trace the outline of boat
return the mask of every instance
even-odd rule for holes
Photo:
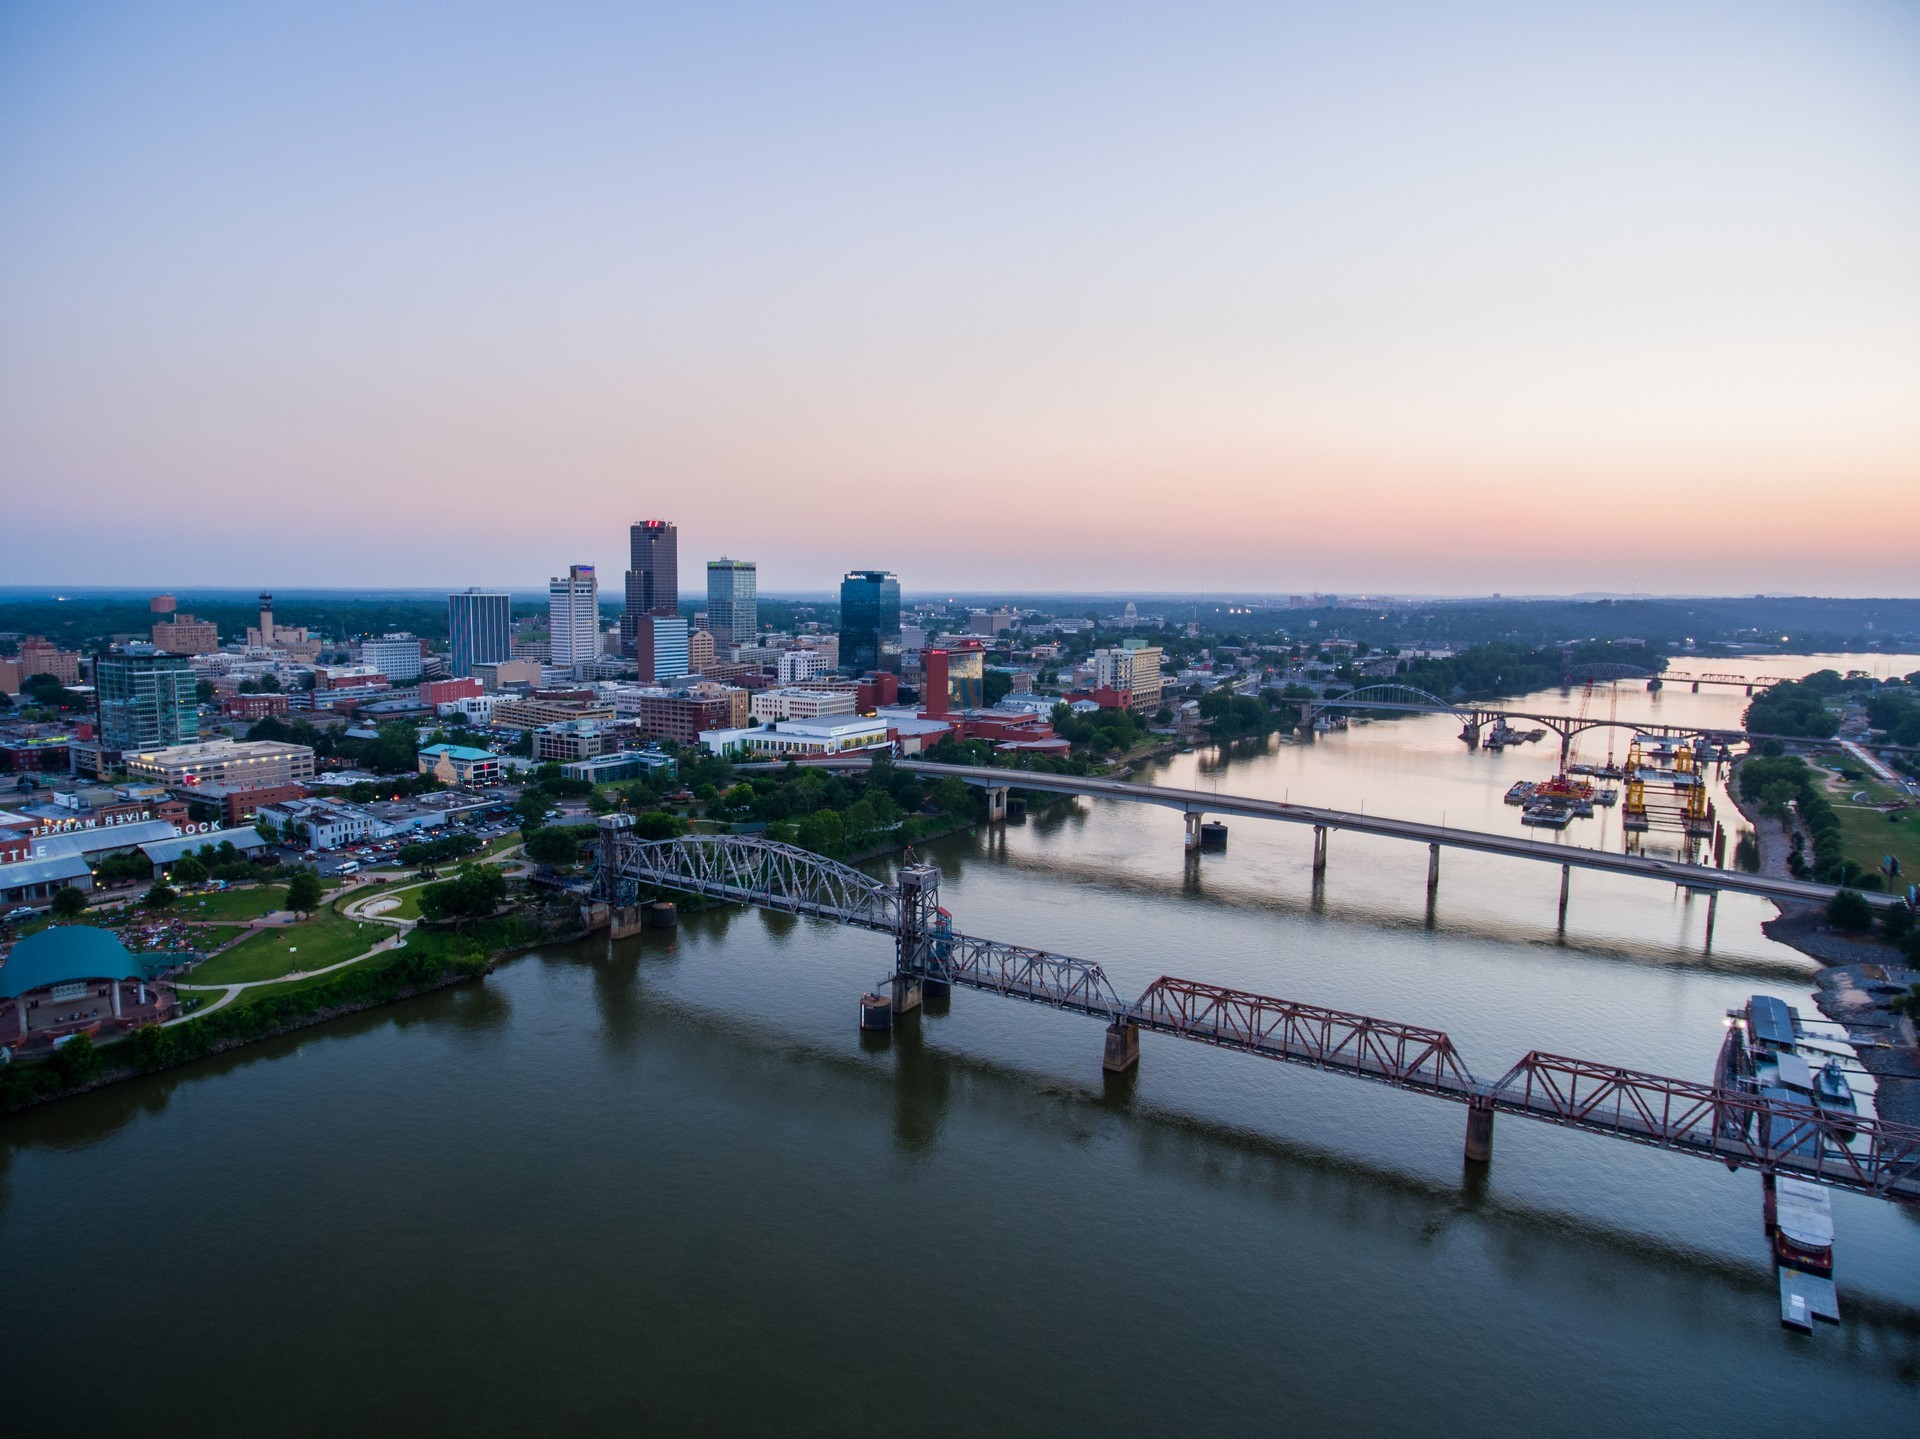
[[[1849,1119],[1857,1117],[1858,1107],[1850,1085],[1837,1058],[1830,1058],[1812,1077],[1812,1095],[1815,1105],[1823,1111]],[[1855,1129],[1849,1124],[1842,1132],[1850,1136]]]
[[[1780,1266],[1823,1277],[1831,1277],[1833,1270],[1832,1248],[1834,1231],[1830,1200],[1822,1186],[1781,1176],[1775,1180],[1768,1218],[1773,1235],[1775,1258]]]
[[[1571,810],[1556,805],[1546,804],[1529,804],[1523,811],[1521,823],[1528,826],[1563,829],[1569,825],[1573,817]]]
[[[1526,802],[1533,793],[1536,787],[1535,782],[1518,779],[1505,794],[1505,803],[1512,805],[1520,805]]]
[[[1616,787],[1606,786],[1597,789],[1593,796],[1594,803],[1610,807],[1618,803],[1620,793]]]

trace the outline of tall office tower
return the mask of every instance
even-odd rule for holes
[[[565,576],[551,578],[549,586],[550,662],[558,667],[590,663],[597,659],[600,651],[597,578],[591,565],[572,565]]]
[[[448,595],[451,672],[456,676],[471,675],[476,664],[499,664],[511,661],[511,600],[508,594],[470,588],[467,592]]]
[[[154,748],[195,741],[199,736],[196,678],[186,657],[156,654],[104,655],[95,661],[94,676],[100,712],[100,738],[103,748],[120,752]]]
[[[423,670],[422,642],[412,633],[393,632],[378,638],[364,639],[360,645],[360,662],[375,668],[395,686],[419,680]]]
[[[714,637],[707,629],[695,629],[688,636],[688,661],[690,673],[704,674],[716,663],[716,655]]]
[[[734,644],[751,643],[757,631],[757,565],[753,562],[723,558],[707,562],[708,627],[720,650]]]
[[[683,677],[690,673],[688,622],[679,616],[644,615],[639,617],[636,633],[637,639],[636,658],[641,682],[657,684]]]
[[[630,526],[630,564],[625,576],[625,605],[622,621],[623,652],[633,657],[639,654],[639,619],[649,615],[676,616],[679,606],[677,582],[677,532],[674,525],[664,520],[646,520]]]
[[[841,616],[839,642],[840,667],[857,676],[871,671],[900,672],[902,647],[899,581],[892,572],[868,570],[847,572],[840,589]]]
[[[923,712],[930,716],[939,717],[953,712],[980,708],[984,703],[984,655],[977,646],[968,645],[957,648],[928,648],[924,657],[925,678],[922,695]]]

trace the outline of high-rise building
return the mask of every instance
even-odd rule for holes
[[[646,615],[639,617],[636,632],[636,658],[640,681],[655,683],[681,678],[690,673],[688,622],[679,616]]]
[[[169,615],[151,626],[153,647],[164,653],[183,655],[211,654],[219,648],[216,626],[211,622],[196,620],[192,614],[178,613],[171,609],[157,612]]]
[[[597,578],[591,565],[571,565],[566,576],[550,578],[549,603],[550,662],[558,667],[590,663],[597,659],[600,651]]]
[[[751,642],[757,631],[757,565],[753,562],[723,558],[707,562],[708,629],[712,632],[719,647]]]
[[[679,602],[677,582],[677,532],[674,525],[664,520],[646,520],[630,526],[630,565],[625,575],[624,610],[622,621],[623,652],[638,658],[640,639],[639,619],[648,615],[672,616],[678,614]]]
[[[716,652],[714,636],[706,629],[696,629],[688,635],[688,659],[690,672],[704,675],[716,663]]]
[[[422,646],[418,637],[409,633],[395,633],[362,641],[360,645],[360,660],[362,664],[374,667],[392,684],[399,685],[417,680],[422,672]]]
[[[984,654],[978,647],[969,645],[952,649],[930,648],[925,651],[924,665],[923,712],[932,717],[939,717],[957,710],[977,709],[984,705]]]
[[[100,742],[105,749],[116,751],[148,750],[195,741],[199,736],[196,678],[186,657],[157,654],[104,655],[95,661],[94,674],[100,713]]]
[[[1135,711],[1153,712],[1159,708],[1163,684],[1160,671],[1162,649],[1130,641],[1127,646],[1094,650],[1092,656],[1095,685],[1100,688],[1127,692],[1130,697],[1128,707]]]
[[[511,600],[508,594],[470,588],[467,592],[448,595],[451,672],[456,676],[470,675],[477,664],[499,664],[512,660],[511,633]]]
[[[841,614],[839,644],[840,666],[855,675],[873,671],[899,672],[902,648],[899,580],[892,572],[866,570],[846,573],[840,589]]]

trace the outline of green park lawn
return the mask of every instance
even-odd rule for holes
[[[1828,798],[1841,825],[1845,857],[1876,874],[1886,854],[1894,854],[1900,861],[1902,873],[1894,884],[1903,890],[1905,884],[1920,881],[1920,809],[1900,810],[1894,820],[1869,805],[1892,803],[1901,797],[1894,790],[1872,779],[1849,780],[1830,774],[1828,778]],[[1852,797],[1864,791],[1867,799],[1856,803]]]
[[[284,907],[286,885],[258,885],[251,888],[230,890],[183,897],[172,908],[172,912],[192,920],[253,920]]]
[[[390,926],[354,921],[324,910],[311,919],[288,927],[265,930],[197,966],[185,979],[192,984],[226,984],[279,978],[295,970],[310,971],[323,968],[363,953],[394,932]]]

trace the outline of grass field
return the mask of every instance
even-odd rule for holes
[[[206,984],[245,982],[278,978],[295,970],[313,971],[363,953],[393,933],[390,926],[357,922],[326,910],[310,920],[281,929],[266,930],[198,966],[187,978],[189,983]]]
[[[1905,884],[1920,881],[1920,810],[1906,809],[1890,822],[1888,815],[1868,806],[1896,802],[1900,797],[1896,791],[1872,779],[1848,780],[1829,773],[1827,784],[1829,802],[1841,824],[1845,857],[1869,870],[1878,872],[1885,855],[1892,854],[1900,860],[1902,875],[1892,883],[1903,890]],[[1865,792],[1866,800],[1857,803],[1852,796]]]
[[[248,889],[238,889],[186,897],[176,902],[171,911],[189,919],[226,920],[249,920],[258,918],[284,907],[286,889],[285,885],[261,885]]]

